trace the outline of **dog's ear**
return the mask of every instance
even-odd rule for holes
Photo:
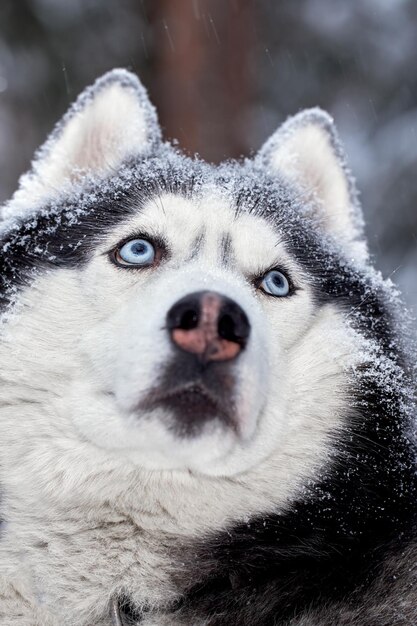
[[[135,75],[123,69],[116,69],[102,76],[91,86],[84,90],[59,123],[45,143],[35,155],[31,170],[20,178],[19,187],[5,212],[22,213],[30,207],[40,206],[86,175],[99,178],[104,177],[119,167],[121,163],[133,157],[146,156],[156,151],[161,144],[161,133],[155,110],[148,98],[146,91]]]
[[[364,233],[363,219],[356,188],[353,178],[347,166],[345,157],[332,118],[325,112],[317,107],[300,113],[288,119],[271,137],[263,146],[255,159],[256,163],[267,170],[272,175],[279,175],[288,180],[297,187],[304,205],[309,209],[310,213],[330,235],[336,237],[350,255],[363,259],[367,257],[367,248]]]

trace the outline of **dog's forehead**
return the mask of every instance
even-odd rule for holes
[[[160,238],[166,241],[172,252],[180,257],[189,258],[194,255],[199,254],[227,262],[232,259],[243,269],[250,269],[249,265],[268,265],[271,261],[271,255],[275,255],[284,249],[284,243],[281,236],[271,222],[262,215],[242,210],[237,212],[235,199],[232,194],[224,190],[209,187],[194,196],[186,197],[184,195],[164,192],[157,195],[146,201],[138,212],[131,217],[117,232],[117,236],[121,239],[137,234],[147,235]]]

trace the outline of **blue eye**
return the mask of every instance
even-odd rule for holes
[[[260,285],[263,290],[268,294],[278,297],[283,297],[288,295],[290,291],[290,287],[289,282],[285,275],[281,272],[277,270],[271,270],[264,276],[262,281]]]
[[[149,266],[153,264],[156,254],[154,246],[148,241],[144,239],[132,239],[124,244],[121,248],[116,250],[116,260],[122,265]]]

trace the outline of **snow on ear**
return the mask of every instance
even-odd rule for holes
[[[161,142],[161,134],[155,109],[149,100],[146,91],[134,74],[122,69],[116,69],[105,74],[92,85],[83,91],[58,124],[45,143],[36,153],[31,170],[22,176],[19,182],[19,187],[9,204],[4,208],[3,217],[10,217],[28,212],[59,195],[74,183],[79,182],[85,175],[98,178],[103,177],[115,170],[121,163],[132,157],[149,155]]]
[[[365,260],[368,255],[364,232],[363,218],[354,181],[347,166],[345,157],[332,118],[319,107],[303,111],[287,120],[262,147],[256,158],[256,162],[266,169],[273,175],[277,174],[289,180],[299,188],[303,201],[310,210],[310,215],[319,222],[322,227],[342,244],[347,252],[358,260]]]

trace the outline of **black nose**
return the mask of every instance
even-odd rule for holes
[[[246,314],[236,302],[225,296],[212,291],[203,291],[188,295],[177,302],[169,311],[167,315],[167,326],[174,344],[181,350],[195,354],[205,361],[224,361],[234,359],[245,346],[250,334],[250,324]]]

